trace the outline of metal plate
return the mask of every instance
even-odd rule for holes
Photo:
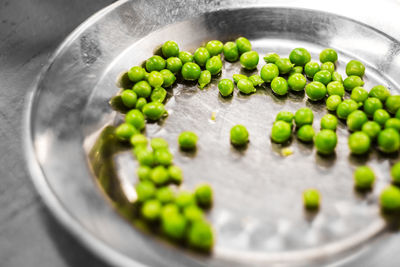
[[[135,163],[129,151],[119,153],[109,161],[104,161],[104,140],[98,138],[107,125],[116,125],[122,117],[110,107],[107,101],[119,91],[116,82],[117,77],[133,65],[139,64],[153,53],[155,47],[170,39],[177,41],[182,49],[191,51],[210,39],[233,40],[242,34],[252,41],[254,49],[262,55],[267,52],[275,52],[286,57],[294,47],[305,47],[311,52],[313,59],[317,61],[319,52],[326,47],[334,47],[339,53],[338,71],[344,73],[345,62],[354,58],[366,63],[367,69],[365,80],[367,89],[377,84],[384,84],[394,92],[399,86],[400,78],[394,74],[400,69],[399,42],[377,30],[359,22],[334,14],[305,9],[305,3],[291,4],[298,7],[274,7],[256,2],[237,5],[231,2],[156,3],[147,2],[119,2],[98,14],[75,31],[59,49],[41,78],[31,103],[29,148],[28,153],[35,182],[50,206],[66,225],[99,254],[114,264],[122,265],[141,264],[155,266],[201,266],[286,264],[319,265],[323,262],[335,262],[349,255],[385,231],[385,223],[379,214],[377,196],[382,188],[389,183],[388,166],[398,157],[386,158],[375,151],[365,158],[351,157],[346,144],[348,133],[343,122],[338,128],[339,142],[336,155],[328,158],[317,155],[312,146],[301,144],[294,138],[289,147],[295,152],[287,158],[280,155],[283,147],[270,143],[269,134],[276,113],[282,110],[294,111],[306,105],[315,111],[314,129],[319,129],[319,120],[326,112],[323,103],[310,103],[303,94],[290,94],[286,97],[276,97],[268,87],[260,88],[255,95],[246,96],[236,93],[229,99],[220,98],[216,87],[217,80],[204,90],[199,90],[195,84],[179,84],[169,92],[170,97],[166,105],[169,116],[160,123],[147,125],[146,133],[149,137],[161,136],[169,141],[177,164],[183,168],[185,175],[184,187],[192,188],[199,182],[210,182],[215,190],[215,204],[209,215],[217,234],[217,242],[213,255],[199,255],[168,244],[132,226],[116,212],[112,206],[119,206],[121,211],[130,187],[135,181]],[[357,194],[353,189],[352,173],[355,167],[367,162],[377,173],[377,182],[373,191],[365,195]],[[305,213],[302,208],[301,192],[308,187],[317,187],[323,195],[321,211],[316,214]],[[194,130],[199,136],[199,146],[195,154],[182,153],[177,149],[176,138],[182,130]],[[246,149],[236,150],[229,143],[229,131],[232,125],[245,124],[250,133],[250,143]],[[239,64],[225,63],[221,78],[231,78],[232,74],[241,72]],[[109,181],[99,180],[109,194],[106,198],[92,174],[88,156],[97,177],[111,177]],[[121,178],[129,187],[119,187]],[[214,111],[217,120],[210,120]]]

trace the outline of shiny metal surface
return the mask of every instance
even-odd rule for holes
[[[133,227],[116,212],[104,196],[90,170],[87,158],[90,153],[95,156],[100,154],[93,146],[105,126],[117,124],[121,117],[108,105],[108,100],[117,93],[116,78],[131,66],[139,64],[153,53],[153,49],[169,39],[176,40],[182,49],[191,51],[209,39],[231,40],[242,34],[251,40],[255,50],[262,54],[273,51],[286,56],[294,47],[307,47],[316,61],[320,50],[325,47],[333,47],[339,51],[339,72],[344,73],[345,62],[355,57],[367,64],[366,89],[378,83],[386,85],[394,92],[398,91],[400,79],[399,33],[394,32],[390,23],[378,24],[368,18],[368,10],[355,18],[380,30],[342,16],[346,10],[332,8],[332,13],[322,12],[323,7],[314,2],[293,1],[285,3],[249,1],[239,5],[231,1],[210,2],[180,2],[124,1],[111,6],[96,15],[73,33],[59,49],[39,81],[31,103],[31,112],[28,117],[31,133],[28,142],[28,155],[35,182],[50,206],[66,225],[90,247],[113,264],[124,265],[140,264],[152,266],[237,266],[245,264],[258,265],[272,264],[317,265],[337,262],[349,256],[362,254],[375,238],[377,243],[385,234],[385,225],[377,206],[377,194],[389,181],[389,163],[397,158],[386,158],[376,152],[363,159],[350,157],[346,142],[347,132],[343,123],[338,127],[339,143],[335,157],[324,158],[316,155],[312,147],[301,144],[294,139],[290,146],[294,153],[288,157],[283,157],[279,146],[270,143],[269,134],[275,114],[281,110],[293,111],[307,105],[315,111],[316,117],[315,129],[319,128],[318,119],[326,113],[322,104],[308,102],[302,94],[291,94],[284,98],[275,97],[269,88],[260,89],[254,96],[243,96],[236,93],[232,99],[219,98],[215,83],[201,91],[194,85],[177,85],[170,93],[170,98],[166,106],[170,116],[161,123],[147,125],[146,132],[149,137],[162,136],[171,142],[176,161],[185,171],[185,187],[192,188],[201,181],[208,181],[216,190],[216,202],[210,214],[210,219],[216,227],[217,241],[214,253],[210,256],[200,255],[169,245],[155,237]],[[368,161],[376,171],[378,178],[374,191],[367,195],[358,195],[353,190],[352,176],[353,168]],[[323,194],[322,210],[317,214],[312,215],[302,212],[301,193],[307,187],[317,187]],[[236,123],[245,124],[250,133],[250,145],[244,150],[232,149],[228,141],[229,128]],[[175,141],[181,130],[192,130],[199,134],[199,148],[195,156],[179,152]],[[127,150],[112,157],[119,177],[128,177],[133,184],[135,163]],[[225,63],[222,79],[240,71],[238,64]],[[113,206],[126,199],[110,195]],[[217,115],[215,121],[210,119],[213,112]]]

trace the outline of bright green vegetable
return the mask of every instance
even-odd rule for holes
[[[330,72],[331,74],[335,71],[335,67],[334,63],[330,62],[326,62],[322,64],[321,65],[321,70],[326,70]]]
[[[210,185],[206,184],[202,184],[198,186],[197,186],[195,190],[195,197],[197,204],[204,207],[208,207],[212,205],[213,201],[213,191]]]
[[[245,75],[241,74],[233,74],[233,79],[236,84],[240,81],[239,80],[243,79],[247,79],[249,78]]]
[[[137,175],[140,181],[149,180],[150,180],[151,168],[149,166],[145,166],[145,165],[143,166],[139,166],[136,173],[137,173]]]
[[[165,99],[167,95],[167,91],[164,88],[160,87],[156,87],[158,88],[154,88],[150,97],[151,101],[153,102],[157,102],[162,103]]]
[[[382,103],[378,98],[372,97],[371,97],[366,100],[365,101],[363,107],[364,105],[364,111],[369,117],[373,117],[373,113],[374,114],[376,110],[384,108],[383,107]]]
[[[361,131],[360,131],[352,133],[349,137],[348,142],[348,144],[349,148],[352,153],[358,155],[364,154],[368,152],[370,148],[370,140],[369,136],[365,133]]]
[[[194,56],[194,61],[200,66],[205,66],[207,61],[210,59],[210,54],[206,48],[204,47],[200,47],[195,51]]]
[[[162,216],[162,224],[161,224],[163,232],[170,238],[177,240],[183,239],[184,236],[187,228],[187,223],[188,225],[186,218],[182,215],[178,213],[174,213],[170,212],[167,216]]]
[[[163,166],[158,166],[151,170],[150,179],[157,185],[161,185],[165,184],[168,180],[169,176],[167,171],[165,167]]]
[[[354,111],[348,115],[347,120],[347,125],[350,131],[360,131],[364,123],[366,123],[368,120],[367,115],[362,111],[360,110],[356,110]]]
[[[334,49],[330,48],[325,48],[327,49],[322,50],[319,56],[321,63],[330,62],[335,63],[337,61],[338,57],[337,53]]]
[[[246,52],[251,51],[252,47],[252,46],[250,42],[247,38],[243,37],[239,37],[236,41],[237,48],[240,54],[242,54]]]
[[[154,157],[153,152],[144,147],[143,148],[139,147],[140,149],[137,151],[136,156],[137,159],[140,164],[141,165],[150,166],[150,167],[154,165]]]
[[[373,121],[367,121],[362,127],[362,131],[367,134],[370,138],[371,141],[376,139],[376,138],[381,130],[381,127],[377,122]]]
[[[223,50],[223,46],[224,46],[222,42],[218,40],[212,40],[208,42],[207,41],[206,48],[211,56],[215,56],[221,54]]]
[[[139,97],[141,98],[137,98],[139,99],[137,100],[135,108],[141,111],[143,110],[143,108],[147,103],[147,102],[146,98],[142,97]]]
[[[286,111],[280,111],[277,115],[275,119],[275,121],[277,121],[281,120],[287,122],[292,126],[293,125],[294,115],[292,112]]]
[[[399,211],[400,209],[400,189],[395,186],[391,185],[389,185],[381,192],[380,199],[380,205],[383,210],[387,212]]]
[[[128,112],[125,117],[125,121],[130,124],[134,126],[137,130],[140,130],[144,129],[145,125],[145,119],[141,111],[135,109]]]
[[[278,143],[284,143],[290,139],[291,135],[291,125],[285,121],[279,120],[280,121],[275,121],[272,127],[271,134],[271,138],[273,142]]]
[[[328,155],[334,153],[335,148],[337,144],[337,136],[335,132],[331,130],[324,129],[319,132],[316,135],[314,139],[314,143],[317,150],[319,154]]]
[[[326,70],[320,70],[314,75],[313,80],[314,81],[320,82],[324,84],[324,85],[328,85],[331,81],[332,80],[332,76],[330,72]]]
[[[161,57],[157,55],[155,55],[146,60],[146,70],[149,72],[156,71],[160,71],[166,67],[166,63],[164,59]]]
[[[196,205],[191,205],[184,208],[183,213],[185,217],[188,221],[193,222],[201,220],[203,220],[204,216],[203,211]]]
[[[116,135],[118,139],[125,141],[129,140],[131,137],[132,136],[140,132],[132,125],[128,123],[121,123],[115,130],[115,135]]]
[[[147,119],[152,120],[152,121],[159,120],[166,112],[165,108],[163,104],[158,102],[150,102],[143,107],[143,113]]]
[[[162,207],[161,208],[161,204],[158,200],[154,199],[153,199],[146,201],[141,208],[141,213],[144,219],[149,221],[153,221],[157,220],[160,216]]]
[[[128,72],[128,78],[133,82],[138,82],[144,79],[145,75],[145,71],[142,67],[138,66],[133,66]]]
[[[247,79],[240,79],[237,84],[237,87],[241,93],[247,94],[254,93],[256,90],[251,81]]]
[[[361,62],[354,60],[352,60],[348,62],[346,66],[346,73],[348,76],[352,76],[353,75],[361,77],[364,75],[365,71],[365,67]]]
[[[162,149],[168,149],[169,146],[167,141],[163,138],[157,137],[156,138],[152,138],[150,144],[153,150]]]
[[[318,190],[314,189],[308,189],[303,192],[303,200],[305,208],[311,210],[318,209],[320,205],[320,194]]]
[[[189,52],[185,51],[181,51],[180,53],[179,51],[179,56],[178,56],[184,66],[185,63],[192,62],[194,61],[194,59],[193,55]]]
[[[165,70],[161,70],[160,73],[163,77],[163,86],[165,87],[169,87],[174,84],[174,83],[176,80],[176,78],[174,74],[168,69],[163,69]]]
[[[306,85],[305,91],[307,95],[310,100],[315,101],[321,100],[326,96],[327,90],[324,84],[320,82],[316,81],[314,81]]]
[[[398,131],[392,128],[388,128],[383,130],[378,134],[378,146],[381,151],[385,153],[392,153],[398,151],[398,150],[400,146],[400,137]]]
[[[154,151],[154,159],[155,163],[160,165],[167,166],[171,165],[173,161],[173,155],[169,150],[164,148],[165,149],[158,149]]]
[[[173,41],[166,41],[162,46],[162,54],[163,54],[165,58],[176,57],[179,55],[179,47],[177,43]]]
[[[312,125],[314,116],[312,110],[306,107],[305,107],[297,110],[295,114],[295,121],[297,128],[300,128],[301,126],[309,124]]]
[[[267,53],[264,57],[264,61],[267,63],[274,63],[281,57],[278,54],[274,53]]]
[[[358,87],[362,87],[364,85],[364,81],[358,76],[348,76],[343,82],[343,84],[345,88],[347,91],[351,91],[355,88]]]
[[[379,124],[380,126],[384,126],[387,120],[390,119],[390,115],[386,110],[382,109],[379,109],[375,111],[373,115],[373,120]]]
[[[292,50],[289,56],[290,61],[297,66],[303,66],[311,60],[311,56],[309,52],[304,48],[296,48]]]
[[[244,52],[240,57],[240,62],[242,67],[248,70],[251,70],[256,69],[259,61],[259,56],[257,52],[255,51],[246,51],[248,52]]]
[[[330,111],[336,111],[337,109],[337,108],[342,101],[341,97],[337,95],[332,95],[327,98],[326,103],[327,109]]]
[[[334,115],[330,114],[325,114],[321,119],[321,129],[327,129],[335,131],[337,127],[338,123],[338,119]]]
[[[249,134],[245,126],[241,125],[236,125],[232,127],[230,131],[230,140],[233,145],[238,146],[242,146],[248,143],[249,139]]]
[[[191,205],[195,205],[196,203],[194,194],[186,190],[181,190],[176,196],[175,201],[176,205],[180,208],[182,209],[186,207]]]
[[[320,71],[320,65],[316,62],[311,61],[307,63],[304,68],[304,71],[307,77],[312,79],[316,73]]]
[[[212,75],[216,75],[221,72],[222,68],[222,63],[221,59],[219,55],[215,56],[214,56],[207,60],[206,65],[206,70],[208,70],[211,74]]]
[[[253,75],[247,78],[253,83],[253,86],[256,86],[254,87],[262,85],[264,82],[260,76],[261,75],[259,75],[257,74]]]
[[[212,248],[214,241],[213,232],[211,226],[207,222],[203,221],[195,221],[191,226],[189,229],[188,236],[188,241],[189,245],[196,248],[204,251],[208,251]]]
[[[279,71],[278,67],[275,64],[269,63],[265,65],[261,68],[260,75],[263,81],[268,83],[269,82],[270,82],[275,78],[279,76]]]
[[[339,75],[339,73],[335,71],[335,72],[332,73],[332,81],[337,81],[343,83],[343,79],[341,75],[340,73]]]
[[[400,95],[391,95],[386,99],[385,106],[386,110],[392,114],[396,114],[400,107]]]
[[[292,62],[287,58],[278,58],[280,59],[276,60],[275,64],[278,68],[279,70],[279,74],[285,74],[290,72],[293,66]]]
[[[288,83],[285,78],[279,77],[277,77],[273,79],[271,83],[271,88],[275,94],[276,93],[278,95],[284,95],[288,93]]]
[[[150,84],[146,81],[139,81],[133,86],[132,90],[136,93],[138,97],[141,97],[146,98],[150,96],[152,90]]]
[[[347,119],[348,115],[354,111],[358,109],[358,103],[351,99],[347,99],[345,100],[339,104],[336,111],[338,118],[343,119]]]
[[[186,80],[191,80],[193,81],[199,79],[199,78],[201,74],[201,70],[200,66],[195,63],[189,62],[183,65],[181,73],[183,78]]]
[[[168,70],[175,74],[179,73],[180,72],[183,65],[183,64],[180,58],[176,57],[171,57],[166,60],[166,66]],[[181,51],[180,53],[182,53]],[[184,51],[183,53],[185,53]]]
[[[183,173],[181,169],[178,166],[172,165],[168,168],[169,179],[172,182],[176,184],[180,184],[182,182],[183,178]]]
[[[156,71],[153,71],[149,74],[148,79],[148,83],[153,87],[160,87],[164,82],[163,76],[160,72]]]
[[[135,107],[137,100],[137,94],[132,90],[131,90],[127,89],[129,90],[124,90],[121,94],[121,99],[123,103],[126,107],[131,108]]]
[[[185,131],[180,134],[178,138],[178,143],[181,149],[187,150],[191,150],[196,148],[197,143],[198,139],[197,135],[193,132],[189,131]]]
[[[309,142],[313,141],[314,135],[315,137],[315,132],[312,126],[310,125],[303,125],[298,129],[297,134],[298,139],[304,142]]]
[[[398,162],[392,166],[391,171],[391,176],[393,183],[398,184],[396,185],[400,184],[400,162]]]
[[[343,97],[345,93],[345,91],[344,87],[342,83],[337,81],[332,81],[328,83],[327,87],[327,91],[328,95],[332,96],[333,95],[339,95],[337,96]]]
[[[160,188],[156,191],[156,198],[159,202],[163,204],[170,203],[174,201],[175,197],[173,190],[169,187],[165,186]]]
[[[392,128],[398,131],[400,131],[400,119],[395,118],[392,118],[388,119],[385,123],[385,128]]]
[[[211,81],[212,76],[210,71],[206,70],[202,71],[198,80],[199,86],[202,89],[210,83]]]
[[[355,187],[363,190],[372,188],[373,185],[375,181],[375,175],[373,171],[370,167],[366,166],[361,166],[356,169],[354,173],[354,177]]]
[[[228,62],[233,62],[238,60],[239,58],[239,51],[237,47],[236,43],[232,42],[228,42],[224,44],[223,51],[224,56],[225,60],[230,61]]]
[[[293,67],[291,71],[289,73],[289,77],[294,74],[303,74],[303,67],[301,66],[296,66],[294,67]]]
[[[156,191],[156,189],[153,183],[149,181],[140,181],[135,187],[137,195],[137,198],[139,202],[143,202],[151,198],[155,195]]]
[[[368,92],[362,87],[356,87],[352,90],[350,98],[357,102],[362,103],[368,98]]]
[[[234,83],[229,79],[222,79],[218,84],[218,88],[221,95],[225,97],[231,95],[234,89]]]
[[[130,143],[131,143],[133,147],[143,146],[146,147],[147,145],[147,137],[142,134],[134,134],[130,139]]]
[[[298,73],[296,73],[289,76],[288,80],[288,84],[291,89],[295,91],[300,91],[304,90],[305,86],[306,86],[307,80],[304,76],[305,75]]]
[[[377,85],[371,89],[369,93],[369,97],[375,97],[379,99],[382,103],[385,103],[386,99],[391,95],[389,89],[382,85]]]

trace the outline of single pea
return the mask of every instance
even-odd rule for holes
[[[142,97],[138,98],[138,99],[136,103],[135,109],[137,109],[141,111],[143,110],[143,108],[147,103],[147,102],[146,98]]]
[[[332,95],[327,98],[326,103],[327,109],[330,111],[336,111],[338,106],[339,106],[342,101],[341,97],[338,95]]]
[[[222,63],[221,59],[219,55],[215,56],[214,56],[207,60],[206,65],[206,70],[210,71],[211,75],[216,75],[221,72],[222,68]]]
[[[206,47],[211,57],[214,56],[219,55],[223,50],[223,46],[224,46],[222,42],[218,40],[212,40],[208,42],[207,41]]]
[[[293,66],[292,62],[287,58],[279,58],[275,63],[276,66],[278,67],[280,75],[281,74],[285,74],[290,72]]]
[[[211,72],[209,70],[206,70],[202,71],[198,80],[199,85],[200,89],[202,89],[210,83],[212,78]]]
[[[314,210],[319,208],[320,204],[320,194],[318,190],[314,189],[308,189],[303,192],[303,197],[304,207],[307,209]]]
[[[234,89],[234,83],[229,79],[223,79],[219,81],[218,86],[219,91],[221,95],[225,97],[231,95]]]
[[[290,124],[291,127],[293,125],[294,115],[292,112],[286,111],[280,111],[277,115],[275,119],[275,121],[277,121],[281,120],[286,122]]]
[[[367,116],[363,111],[359,110],[356,110],[354,111],[348,115],[346,123],[350,131],[360,131],[364,123],[366,123],[368,120]]]
[[[237,84],[237,87],[241,93],[246,94],[250,94],[255,92],[256,90],[251,81],[247,79],[240,79]]]
[[[332,73],[332,81],[337,81],[343,83],[343,80],[342,75],[335,71],[335,72]]]
[[[352,113],[354,111],[358,109],[358,103],[351,99],[346,99],[339,104],[336,111],[338,118],[343,119],[347,119],[348,115]]]
[[[290,61],[297,66],[303,66],[311,60],[311,56],[309,52],[304,48],[296,48],[292,50],[289,56]]]
[[[189,62],[183,65],[181,72],[182,76],[185,80],[189,80],[193,81],[199,79],[199,78],[201,74],[201,70],[200,66],[195,63]]]
[[[290,76],[297,73],[302,74],[303,74],[303,66],[295,66],[295,68],[294,66],[290,72],[289,71],[289,76]]]
[[[233,145],[238,146],[242,146],[248,143],[249,141],[249,134],[245,126],[241,125],[236,125],[232,127],[230,131],[230,140]]]
[[[239,81],[239,80],[243,79],[247,79],[249,78],[245,75],[241,74],[233,74],[232,79],[233,77],[233,81],[237,84]]]
[[[178,44],[174,41],[166,41],[162,46],[162,54],[163,54],[165,58],[176,57],[179,55],[179,48]]]
[[[317,133],[314,139],[314,142],[317,150],[319,154],[328,155],[334,153],[335,148],[337,144],[337,136],[335,132],[331,130],[324,129]]]
[[[128,72],[128,78],[133,82],[138,82],[144,79],[145,74],[145,70],[142,67],[138,66],[133,66]]]
[[[354,173],[354,177],[355,187],[363,190],[372,188],[373,185],[375,181],[375,175],[373,171],[370,167],[366,166],[361,166],[356,169]]]
[[[146,98],[150,96],[152,90],[150,84],[146,81],[139,81],[133,86],[132,90],[136,93],[138,97],[142,97]]]
[[[386,110],[392,114],[396,114],[400,107],[400,95],[391,95],[386,99],[385,106]]]
[[[356,60],[352,60],[348,62],[346,66],[346,73],[348,76],[352,76],[353,75],[361,77],[364,75],[365,71],[365,66],[360,62]]]
[[[185,217],[188,221],[193,222],[201,220],[203,220],[204,216],[203,211],[196,205],[191,205],[184,208],[183,213]]]
[[[362,87],[364,85],[364,81],[358,76],[349,76],[344,80],[343,84],[345,88],[347,91],[351,91],[355,88],[358,87]]]
[[[328,83],[327,87],[327,91],[328,95],[337,95],[341,97],[343,97],[345,93],[345,91],[344,87],[342,83],[337,81],[332,81]]]
[[[210,224],[204,221],[200,220],[201,221],[195,221],[190,227],[188,233],[188,240],[189,246],[191,246],[197,249],[205,251],[209,251],[212,249],[214,242],[213,232],[212,228]]]
[[[334,63],[330,62],[326,62],[322,64],[321,65],[321,70],[326,70],[330,72],[332,75],[335,70],[335,66]]]
[[[131,143],[133,147],[137,147],[141,146],[146,147],[148,142],[146,136],[145,136],[142,134],[134,134],[130,139],[130,143]]]
[[[154,182],[155,185],[161,185],[165,184],[168,180],[169,176],[167,171],[165,167],[163,166],[158,166],[154,168],[153,168],[150,175],[150,179]]]
[[[367,121],[362,127],[362,131],[367,134],[370,138],[371,140],[375,140],[381,130],[381,126],[376,122],[374,121]]]
[[[382,85],[377,85],[371,89],[369,93],[369,97],[375,97],[379,99],[383,104],[390,95],[391,95],[389,89]]]
[[[161,219],[164,220],[168,219],[168,217],[173,216],[177,214],[179,215],[180,214],[179,207],[174,203],[168,203],[164,205],[163,206],[161,212]]]
[[[265,65],[261,68],[260,75],[263,81],[268,83],[269,82],[270,82],[275,78],[279,76],[279,71],[278,67],[274,64],[273,63],[269,63]]]
[[[396,118],[400,119],[400,109],[396,112],[395,116]]]
[[[137,200],[140,202],[144,202],[149,199],[150,199],[155,195],[156,191],[155,185],[150,181],[149,181],[145,180],[147,181],[142,181],[137,184],[136,184],[135,188],[137,195]]]
[[[362,87],[356,87],[352,90],[350,98],[357,102],[362,103],[368,98],[368,92]]]
[[[265,58],[263,58],[266,63],[274,63],[281,57],[278,54],[274,53],[268,53],[263,57]]]
[[[398,162],[392,166],[391,171],[391,176],[393,183],[398,184],[396,185],[400,184],[400,162]]]
[[[277,77],[273,79],[271,83],[271,88],[275,94],[280,95],[284,95],[288,93],[288,82],[282,77]]]
[[[173,155],[168,149],[162,148],[164,149],[158,149],[154,151],[154,160],[157,165],[169,166],[170,165],[173,163]]]
[[[131,152],[138,160],[139,154],[140,154],[144,151],[148,151],[143,153],[145,155],[142,155],[142,159],[145,159],[147,157],[150,159],[150,153],[152,154],[151,152],[149,153],[146,152],[149,152],[146,146],[142,145],[141,145],[134,147]],[[153,167],[152,166],[154,162],[153,160],[151,163],[150,165],[150,160],[148,165],[149,166]],[[132,135],[131,140],[133,137]],[[139,163],[140,165],[140,162]]]
[[[337,117],[331,114],[325,114],[321,119],[321,129],[327,129],[335,131],[337,127],[338,123],[338,121]]]
[[[192,150],[196,148],[198,137],[194,132],[186,131],[180,134],[178,138],[178,143],[181,149],[188,150]]]
[[[363,106],[364,108],[364,112],[370,117],[372,117],[376,110],[384,108],[383,107],[382,103],[378,98],[372,97],[370,97],[366,100],[365,101]]]
[[[304,125],[300,127],[297,132],[297,138],[302,141],[305,142],[312,142],[315,135],[315,132],[312,126],[310,125]]]
[[[169,71],[175,74],[179,73],[181,70],[183,64],[181,60],[177,57],[171,57],[166,60],[166,66]]]
[[[148,83],[153,87],[161,87],[159,86],[163,85],[164,81],[163,75],[160,72],[156,71],[152,71],[149,75],[148,79]]]
[[[145,165],[143,166],[139,166],[136,172],[138,177],[140,181],[150,180],[151,168],[149,166],[145,166]]]
[[[151,146],[153,150],[162,149],[168,149],[169,146],[167,141],[163,138],[157,137],[151,139],[150,146]]]
[[[163,86],[166,87],[170,87],[176,81],[176,77],[175,76],[170,70],[166,69],[162,70],[160,72],[163,77]]]
[[[316,62],[311,61],[307,63],[304,68],[304,71],[307,77],[312,79],[316,73],[320,71],[320,65]]]
[[[256,74],[253,75],[247,78],[252,82],[253,86],[257,87],[255,86],[261,86],[264,82],[260,75]]]
[[[155,55],[146,60],[146,70],[149,72],[156,71],[160,71],[166,67],[166,63],[164,59],[161,57],[157,55]]]
[[[248,52],[244,52],[240,57],[240,61],[241,65],[244,69],[251,70],[256,69],[259,61],[259,56],[257,52],[255,51],[246,51]]]
[[[384,126],[387,120],[390,119],[390,115],[386,110],[382,109],[379,109],[375,111],[373,115],[373,120],[379,124],[380,126]]]
[[[381,192],[380,199],[380,205],[383,210],[388,212],[399,211],[400,209],[400,189],[395,186],[391,185],[389,185]]]
[[[198,185],[195,190],[195,197],[197,204],[204,207],[208,207],[212,205],[213,201],[213,191],[210,185],[206,184],[200,184],[202,185]]]
[[[182,209],[186,207],[191,205],[195,205],[196,203],[194,194],[186,190],[183,190],[179,191],[175,198],[175,202],[178,207]]]
[[[388,119],[385,123],[385,128],[392,128],[398,131],[400,131],[400,119],[395,118],[392,118]]]
[[[291,135],[291,125],[285,121],[279,120],[280,121],[275,121],[273,124],[271,132],[271,138],[273,142],[278,143],[284,143],[290,139]]]
[[[150,102],[143,107],[143,113],[146,117],[148,119],[153,121],[158,120],[163,116],[166,112],[165,108],[163,104],[159,102]]]
[[[295,114],[295,118],[296,127],[299,128],[304,125],[308,125],[306,124],[312,125],[314,116],[312,110],[309,108],[305,107],[297,110]]]
[[[370,148],[370,140],[369,136],[365,133],[361,131],[359,131],[352,133],[349,137],[348,141],[348,145],[351,152],[352,153],[358,155],[364,154],[368,152]]]
[[[160,87],[156,87],[158,88],[154,88],[150,97],[150,98],[152,101],[153,102],[157,102],[161,103],[165,100],[167,93],[167,92],[164,88]]]
[[[184,236],[188,225],[186,218],[182,215],[178,213],[170,213],[169,216],[162,216],[162,221],[161,225],[162,229],[166,236],[173,239],[178,240],[183,239]]]
[[[210,54],[206,48],[204,47],[200,47],[195,51],[194,55],[194,59],[197,64],[202,67],[206,65],[206,63],[210,58]]]
[[[147,201],[146,201],[141,208],[141,213],[144,219],[149,221],[153,221],[157,220],[160,216],[161,212],[161,204],[158,200],[154,199],[152,199]]]
[[[190,52],[184,51],[180,51],[179,54],[178,58],[180,59],[183,65],[186,63],[195,61],[193,56]]]
[[[327,90],[324,84],[315,80],[307,85],[305,90],[307,95],[309,99],[313,101],[317,101],[322,99],[326,96]]]
[[[252,46],[250,42],[247,38],[243,37],[239,37],[236,41],[237,48],[240,54],[242,54],[246,52],[251,51],[252,47]]]
[[[145,125],[145,120],[143,115],[141,111],[134,109],[135,110],[131,110],[126,114],[125,119],[126,122],[134,126],[137,130],[141,130],[144,129]]]
[[[288,84],[291,89],[295,91],[303,91],[306,85],[307,81],[303,74],[297,73],[290,75],[288,79]]]
[[[123,103],[126,107],[131,108],[135,107],[137,100],[137,94],[132,90],[131,90],[127,89],[129,90],[124,90],[121,94],[121,99]]]
[[[160,203],[164,204],[173,202],[175,197],[173,190],[169,187],[165,186],[160,188],[156,191],[156,198]]]
[[[154,157],[153,152],[144,147],[137,151],[136,157],[140,165],[153,166],[154,164]]]
[[[325,48],[327,49],[322,50],[319,56],[321,63],[330,62],[335,63],[337,61],[338,57],[337,53],[334,49],[330,48]]]
[[[313,80],[314,81],[320,82],[324,84],[325,85],[329,84],[331,81],[331,73],[329,71],[325,70],[320,70],[314,75]]]
[[[115,130],[115,134],[117,137],[119,139],[123,141],[129,140],[133,135],[139,133],[137,129],[132,125],[128,123],[121,123]]]
[[[239,58],[239,51],[237,46],[236,43],[232,42],[228,42],[224,44],[223,51],[224,57],[226,61],[232,62],[237,61]]]
[[[398,151],[398,150],[400,146],[400,137],[398,131],[392,128],[388,128],[383,130],[378,134],[378,146],[381,151],[385,153],[392,153]]]
[[[183,174],[182,170],[178,166],[172,165],[168,167],[169,180],[172,182],[176,184],[181,184],[181,183],[183,179]]]

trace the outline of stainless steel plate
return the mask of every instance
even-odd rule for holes
[[[311,103],[301,94],[290,93],[287,97],[276,97],[268,87],[260,88],[255,95],[245,96],[237,93],[230,99],[220,98],[216,87],[217,79],[203,91],[192,84],[179,84],[170,91],[166,107],[170,116],[161,122],[147,125],[146,134],[150,137],[160,136],[169,140],[177,164],[183,168],[185,175],[184,187],[192,188],[199,182],[206,181],[213,185],[216,197],[214,206],[209,215],[218,235],[213,255],[199,255],[171,245],[133,226],[115,211],[114,206],[127,216],[125,204],[135,179],[135,163],[129,151],[124,150],[105,161],[103,156],[108,154],[104,131],[121,120],[122,116],[111,108],[108,102],[119,90],[116,84],[117,77],[131,66],[139,64],[153,53],[155,48],[170,39],[177,41],[182,49],[191,51],[210,39],[232,40],[241,35],[248,37],[258,53],[275,52],[286,57],[294,47],[305,47],[310,51],[314,60],[318,61],[318,54],[324,47],[334,47],[339,53],[338,71],[343,73],[346,62],[351,59],[361,60],[367,67],[365,79],[367,89],[377,84],[384,84],[394,92],[399,88],[400,77],[394,74],[400,70],[399,42],[385,33],[360,22],[341,16],[341,12],[333,8],[333,13],[325,13],[317,2],[296,2],[276,5],[254,1],[238,4],[230,1],[212,2],[178,2],[127,1],[115,4],[104,10],[85,23],[69,37],[59,49],[42,75],[32,98],[28,120],[30,133],[27,153],[34,180],[49,205],[63,223],[99,254],[113,264],[124,265],[140,264],[155,266],[228,266],[274,264],[319,265],[340,260],[365,247],[373,239],[385,232],[385,223],[379,214],[377,198],[380,191],[389,181],[389,166],[397,157],[387,158],[374,151],[368,158],[351,157],[346,144],[348,133],[343,122],[338,128],[339,142],[336,155],[328,158],[317,155],[312,147],[293,140],[289,146],[294,154],[287,157],[281,156],[283,147],[270,143],[269,134],[276,113],[282,110],[294,111],[306,105],[315,111],[316,118],[314,128],[319,129],[319,120],[326,112],[323,103]],[[373,191],[361,196],[353,190],[352,173],[355,167],[369,162],[377,174],[377,182]],[[318,214],[307,214],[302,210],[301,192],[308,187],[316,187],[323,193],[322,208]],[[194,130],[199,136],[199,147],[195,155],[180,152],[176,143],[177,135],[184,130]],[[236,150],[229,143],[229,131],[232,125],[245,124],[250,133],[250,143],[246,149]],[[238,64],[225,63],[221,78],[231,78],[232,74],[241,72]],[[374,25],[391,34],[391,26]],[[363,22],[365,14],[374,10],[367,10],[357,18]],[[216,114],[216,120],[211,120],[212,113]]]

